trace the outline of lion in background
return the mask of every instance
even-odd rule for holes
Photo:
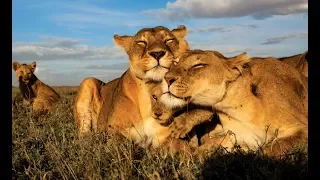
[[[290,56],[283,57],[277,58],[276,59],[285,63],[298,70],[298,72],[299,72],[305,76],[308,77],[308,61],[309,57],[308,52],[307,50],[306,52]],[[252,60],[262,60],[271,58],[275,58],[273,57],[251,57]]]
[[[245,149],[251,149],[255,150],[265,144],[264,151],[269,155],[279,155],[289,150],[295,145],[306,140],[308,136],[308,84],[307,77],[298,72],[295,68],[274,58],[257,59],[253,60],[245,57],[231,60],[224,57],[218,52],[211,51],[192,50],[183,54],[180,57],[177,65],[172,66],[170,70],[165,76],[168,86],[168,91],[161,96],[161,101],[167,106],[172,108],[185,106],[189,103],[192,103],[211,107],[217,114],[226,136],[219,138],[212,138],[210,144],[221,145],[230,149],[235,142]],[[175,125],[171,126],[171,130],[176,134],[184,135],[186,133],[179,127],[185,127],[187,121],[175,121]]]
[[[174,59],[178,57],[181,53],[188,51],[189,47],[187,42],[184,38],[188,32],[186,26],[178,26],[176,29],[170,30],[162,26],[158,26],[153,28],[144,28],[139,31],[133,36],[114,36],[114,42],[125,50],[129,58],[129,68],[121,77],[105,83],[95,78],[88,78],[82,81],[75,99],[74,110],[74,115],[77,126],[78,125],[80,134],[86,134],[92,131],[94,132],[113,131],[119,132],[126,137],[130,138],[139,145],[146,147],[151,145],[156,147],[161,143],[154,138],[159,124],[151,115],[151,106],[149,89],[146,85],[146,81],[157,82],[161,82],[165,74],[169,69]]]
[[[36,68],[36,62],[34,62],[28,65],[26,64],[21,64],[15,61],[12,63],[12,67],[15,72],[17,80],[19,81],[19,87],[21,94],[23,98],[23,104],[26,106],[31,105],[33,114],[36,117],[43,114],[47,113],[57,101],[59,101],[60,97],[58,93],[56,92],[49,86],[40,81],[35,75],[34,73]],[[16,102],[12,102],[12,108],[14,111],[14,103]]]

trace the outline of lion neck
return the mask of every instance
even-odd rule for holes
[[[213,106],[217,113],[222,113],[234,118],[240,121],[246,121],[250,119],[254,116],[253,110],[258,109],[259,109],[261,104],[257,101],[257,97],[254,96],[251,91],[248,90],[250,85],[250,78],[249,74],[245,75],[243,74],[233,81],[228,83],[226,87],[226,92],[222,100],[214,105]],[[247,111],[249,110],[247,109],[252,110],[252,111]]]
[[[34,76],[33,74],[31,78],[27,84],[23,82],[19,81],[19,88],[21,93],[26,100],[31,100],[29,99],[33,98],[37,96],[37,91],[38,87],[41,82],[35,75]]]
[[[145,81],[135,76],[135,74],[130,69],[125,73],[124,78],[122,82],[122,84],[125,96],[133,102],[137,104],[139,109],[138,109],[142,119],[146,118],[146,117],[150,116],[151,106],[150,96],[148,92],[148,89],[145,83]]]

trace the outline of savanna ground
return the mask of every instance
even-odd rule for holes
[[[234,152],[225,152],[220,149],[204,155],[190,156],[181,156],[168,154],[160,150],[148,150],[140,148],[135,145],[130,141],[119,137],[106,134],[90,135],[86,137],[78,137],[76,126],[73,120],[72,105],[78,87],[53,87],[62,96],[62,100],[50,114],[43,116],[38,119],[32,118],[29,110],[22,107],[21,99],[18,98],[18,104],[17,111],[12,114],[12,179],[189,179],[206,179],[210,178],[223,179],[266,179],[270,180],[275,179],[307,179],[308,166],[307,143],[300,146],[280,160],[275,160],[252,152],[248,153],[241,152],[241,148],[237,148]],[[12,91],[12,98],[19,94],[19,89],[13,86]]]

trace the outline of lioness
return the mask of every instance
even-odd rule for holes
[[[276,58],[279,60],[295,68],[301,73],[305,76],[308,77],[308,60],[309,58],[308,51],[305,52],[300,54],[297,54],[292,56]],[[272,57],[265,57],[267,58],[259,57],[253,57],[250,59],[261,60],[270,58]]]
[[[16,74],[16,77],[19,82],[19,87],[21,94],[23,98],[23,104],[26,105],[32,105],[32,110],[35,117],[39,116],[39,115],[47,113],[52,107],[60,98],[59,94],[56,92],[50,87],[42,82],[36,77],[34,73],[36,68],[36,62],[34,62],[29,65],[25,64],[21,64],[15,61],[12,63],[12,67]],[[14,111],[14,106],[13,109]]]
[[[288,57],[285,57],[279,58],[279,60],[290,65],[294,67],[301,73],[307,77],[308,77],[308,61],[309,57],[308,52],[307,50],[306,52]]]
[[[74,113],[75,120],[79,128],[79,133],[82,134],[92,131],[106,131],[109,127],[132,139],[137,143],[143,146],[148,146],[152,142],[149,137],[154,135],[154,129],[153,125],[154,120],[151,115],[151,104],[149,91],[145,84],[146,81],[160,82],[170,67],[174,58],[178,57],[182,53],[188,51],[189,47],[187,43],[183,38],[187,35],[187,30],[185,26],[178,26],[178,28],[171,30],[161,26],[151,28],[144,28],[139,31],[133,36],[114,36],[114,42],[125,50],[129,57],[129,69],[119,78],[107,83],[105,83],[95,78],[88,78],[82,81],[80,85],[79,90],[75,98]]]
[[[167,126],[171,132],[171,137],[176,138],[186,138],[187,135],[189,140],[189,145],[192,147],[205,146],[209,146],[212,144],[206,139],[213,137],[223,135],[222,131],[222,127],[219,121],[215,116],[215,112],[211,107],[205,106],[201,106],[190,103],[186,106],[182,108],[180,107],[168,107],[160,101],[161,96],[168,91],[168,86],[165,80],[161,84],[154,87],[151,92],[152,101],[152,114],[155,119],[162,125]],[[239,55],[232,57],[227,58],[219,53],[219,56],[229,60],[235,59],[248,58],[247,53],[243,53]],[[213,121],[209,123],[204,123],[207,121]]]
[[[217,142],[224,146],[228,146],[230,142],[237,143],[245,149],[254,149],[270,142],[270,147],[266,149],[266,153],[270,155],[280,155],[284,150],[289,150],[293,145],[303,141],[308,135],[308,84],[307,77],[304,76],[291,66],[284,63],[275,58],[270,58],[262,60],[253,60],[246,58],[226,59],[217,52],[213,51],[191,50],[181,55],[177,64],[171,67],[169,72],[165,76],[168,86],[169,91],[161,96],[161,100],[167,107],[182,107],[186,105],[190,102],[205,106],[211,106],[216,112],[225,132],[231,132],[235,136],[228,135],[226,140],[221,143],[219,138]],[[185,120],[178,126],[185,126]],[[179,127],[175,129],[179,133]]]

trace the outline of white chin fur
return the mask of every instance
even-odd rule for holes
[[[161,82],[164,77],[165,73],[168,72],[168,69],[161,67],[157,67],[148,71],[147,72],[145,75],[145,79],[147,80],[158,81],[156,82]]]
[[[186,105],[188,103],[182,99],[177,98],[168,93],[165,94],[163,94],[160,98],[160,102],[162,103],[169,108],[173,109],[176,108],[180,108]]]

